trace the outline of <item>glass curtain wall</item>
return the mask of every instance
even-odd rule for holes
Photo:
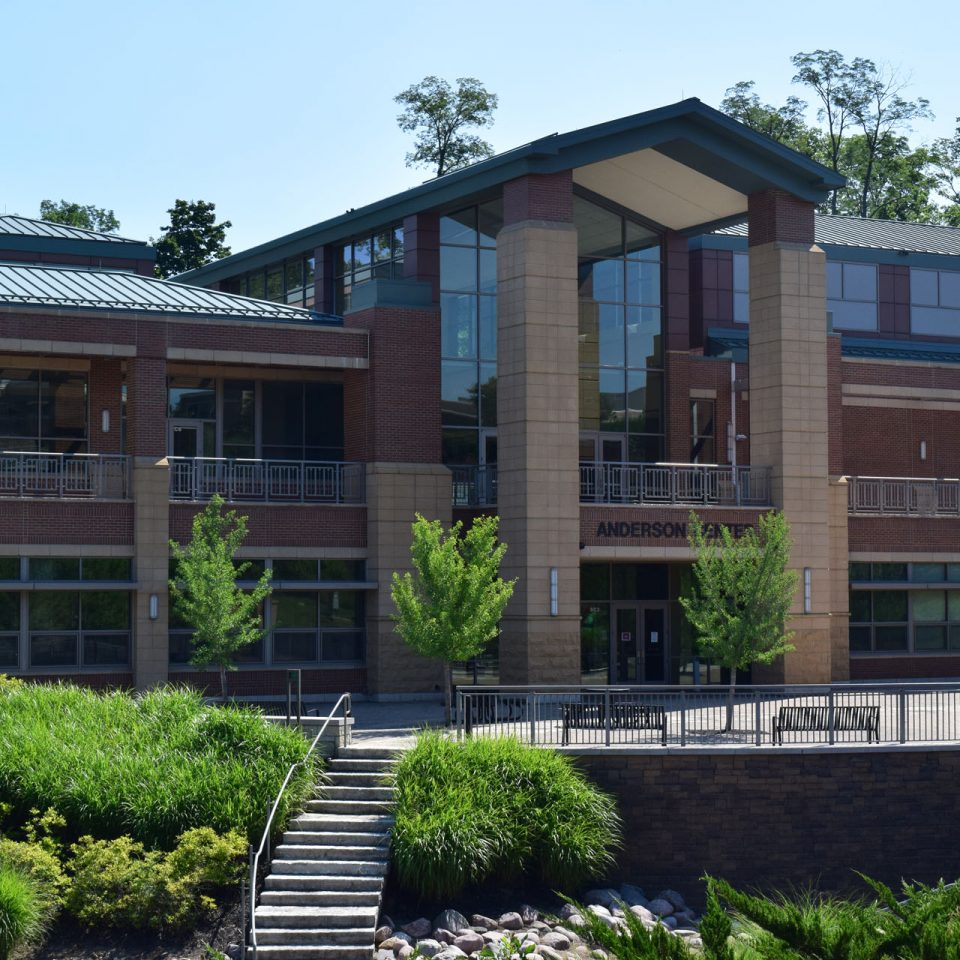
[[[580,313],[579,351],[580,359],[580,422],[583,433],[596,440],[620,440],[621,459],[637,462],[662,460],[664,447],[664,384],[661,303],[661,258],[659,237],[654,231],[580,197],[574,197],[574,220],[578,233],[578,258]]]
[[[87,451],[88,424],[88,380],[86,372],[8,368],[0,369],[0,450],[37,451],[67,453],[83,453]]]
[[[402,226],[398,224],[355,239],[335,249],[334,310],[338,316],[350,309],[354,287],[372,279],[402,279],[404,272],[404,234]]]

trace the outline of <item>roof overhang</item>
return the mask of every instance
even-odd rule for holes
[[[750,129],[694,98],[664,107],[560,135],[551,135],[428,182],[397,195],[251,249],[178,277],[183,282],[208,284],[316,246],[339,242],[427,209],[445,207],[491,191],[507,181],[529,174],[547,174],[572,169],[575,183],[651,221],[671,229],[693,233],[746,216],[748,195],[763,189],[780,189],[817,204],[846,181],[833,171]]]

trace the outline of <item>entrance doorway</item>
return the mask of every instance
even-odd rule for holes
[[[612,640],[613,648],[611,658],[611,682],[635,684],[664,683],[665,673],[667,639],[665,634],[666,606],[645,605],[641,606],[616,606]]]
[[[203,441],[204,425],[189,421],[170,421],[169,447],[170,455],[175,457],[196,458],[204,456]]]

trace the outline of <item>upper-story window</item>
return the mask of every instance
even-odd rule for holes
[[[911,305],[911,332],[924,335],[960,336],[960,271],[911,268],[910,275]]]
[[[225,292],[247,296],[256,299],[282,303],[309,309],[315,305],[314,281],[315,277],[315,260],[313,256],[302,255],[251,271],[224,281],[221,289]]]
[[[749,309],[750,305],[749,286],[749,254],[736,252],[732,256],[733,264],[733,318],[736,323],[749,323]]]
[[[856,331],[876,331],[878,326],[878,311],[877,307],[878,293],[877,265],[873,264],[831,261],[826,264],[827,309],[832,315],[834,329]]]
[[[334,310],[339,316],[350,309],[353,287],[372,279],[399,279],[403,277],[404,244],[403,229],[401,225],[396,225],[354,239],[336,248],[334,252]]]
[[[66,453],[83,453],[87,451],[88,424],[88,386],[86,372],[37,369],[3,368],[0,372],[0,449],[16,451],[40,451]]]

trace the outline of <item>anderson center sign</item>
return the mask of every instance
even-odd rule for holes
[[[661,539],[688,540],[688,523],[684,521],[600,521],[597,526],[595,536],[601,539]],[[720,535],[721,524],[705,522],[703,528],[705,536],[712,539]],[[754,525],[741,523],[727,525],[735,538],[739,538],[747,529],[751,529]]]

